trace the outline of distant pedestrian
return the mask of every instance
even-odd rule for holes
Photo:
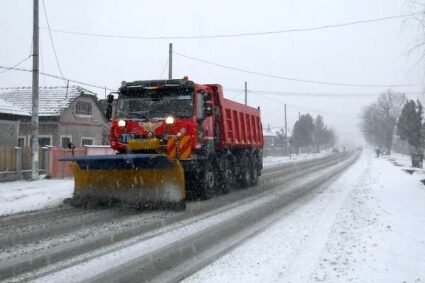
[[[376,150],[376,157],[379,158],[381,153],[381,151],[378,147]]]
[[[70,140],[67,145],[68,149],[71,149],[72,156],[74,156],[74,152],[75,146]]]
[[[75,146],[70,140],[67,145],[68,149],[75,149]]]

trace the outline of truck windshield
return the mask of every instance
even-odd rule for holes
[[[140,90],[134,91],[127,95],[120,97],[117,103],[117,118],[149,119],[158,118],[164,118],[169,115],[172,115],[176,117],[191,117],[193,114],[193,89],[188,89],[168,89]]]

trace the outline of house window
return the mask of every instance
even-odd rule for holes
[[[25,147],[26,143],[26,138],[25,136],[21,136],[19,137],[18,138],[18,147]]]
[[[71,144],[72,142],[72,136],[69,136],[61,135],[60,146],[64,148],[68,148],[70,142]]]
[[[52,141],[51,143],[52,137],[50,136],[39,136],[39,146],[42,147],[50,145],[52,145]]]
[[[93,145],[94,143],[94,138],[82,138],[81,141],[81,145],[84,146],[89,145]]]
[[[88,102],[78,101],[76,105],[76,114],[79,115],[86,115],[88,116],[92,114],[92,107],[91,103]]]

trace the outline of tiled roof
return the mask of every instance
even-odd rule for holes
[[[6,114],[10,114],[24,116],[30,116],[30,113],[26,111],[25,111],[19,107],[15,106],[14,104],[10,103],[5,100],[1,98],[0,99],[0,113]]]
[[[72,103],[74,99],[83,94],[95,96],[97,94],[78,86],[71,86],[67,87],[39,87],[39,116],[57,116]],[[19,110],[26,115],[31,115],[32,109],[32,87],[23,87],[21,88],[14,88],[0,89],[0,113],[8,113],[3,111],[1,99],[10,105]]]

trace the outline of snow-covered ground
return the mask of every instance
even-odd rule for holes
[[[422,172],[416,172],[412,175],[404,171],[402,167],[392,164],[391,157],[375,158],[372,153],[365,152],[357,163],[326,188],[321,188],[313,199],[289,214],[260,234],[244,243],[233,251],[188,278],[185,282],[365,282],[425,282],[425,186],[419,181],[425,177]],[[399,159],[408,159],[403,156],[395,156]]]
[[[36,181],[20,181],[0,183],[0,215],[12,214],[27,211],[39,210],[40,209],[58,206],[62,204],[65,198],[70,198],[72,195],[74,184],[73,179],[41,179]]]
[[[72,195],[74,183],[73,179],[41,179],[36,181],[21,181],[0,183],[0,215],[4,215],[28,211],[38,210],[40,209],[58,206],[62,204],[65,198],[70,198]],[[265,168],[288,162],[317,158],[323,156],[328,153],[323,153],[319,154],[300,154],[299,156],[293,155],[291,159],[286,156],[268,157],[264,158],[264,166]]]
[[[297,209],[291,211],[266,230],[243,243],[234,250],[188,278],[185,282],[256,282],[261,281],[270,282],[425,282],[425,187],[420,181],[425,179],[425,170],[416,170],[411,174],[404,170],[409,170],[410,157],[396,154],[382,158],[375,158],[372,152],[365,152],[357,162],[331,184],[315,191],[309,201],[302,202]],[[71,196],[73,188],[73,179],[64,180],[46,180],[0,183],[0,215],[8,214],[57,206],[62,203],[63,199]],[[289,161],[287,158],[266,158],[266,167]],[[317,158],[311,155],[307,158]]]

